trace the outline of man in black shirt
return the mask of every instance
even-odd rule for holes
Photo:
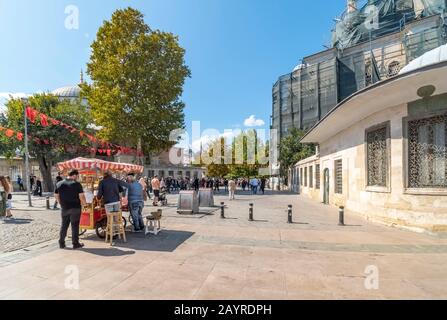
[[[124,188],[127,188],[127,184],[123,181],[117,179],[112,176],[111,172],[108,171],[104,173],[104,178],[99,184],[97,197],[99,200],[104,199],[105,208],[107,213],[118,212],[120,209],[121,194],[124,192]]]
[[[69,226],[71,223],[72,235],[73,249],[78,249],[83,247],[84,245],[79,242],[79,229],[82,205],[85,205],[86,201],[83,191],[82,185],[77,180],[79,176],[78,170],[74,170],[69,173],[69,177],[65,180],[59,182],[56,187],[55,196],[57,201],[61,204],[62,212],[62,224],[61,226],[59,244],[61,249],[65,249],[65,240]]]

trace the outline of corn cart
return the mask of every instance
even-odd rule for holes
[[[103,160],[96,159],[77,158],[66,162],[62,162],[57,165],[60,172],[67,173],[72,170],[78,170],[80,174],[80,183],[82,184],[87,204],[82,208],[80,224],[80,235],[84,234],[89,230],[95,230],[98,237],[104,240],[107,220],[106,212],[102,201],[97,199],[98,186],[104,172],[109,171],[115,174],[120,175],[130,173],[143,174],[144,167],[132,164],[108,162]],[[124,226],[126,229],[127,221],[123,216]]]

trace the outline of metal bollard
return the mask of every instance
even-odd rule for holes
[[[345,226],[344,219],[344,208],[345,210],[344,206],[340,206],[339,209],[339,226]]]
[[[223,202],[221,202],[221,218],[224,219],[225,219],[225,203]]]
[[[288,223],[291,224],[293,223],[293,207],[294,206],[290,205],[288,207]]]
[[[255,204],[251,203],[249,205],[249,221],[254,221],[254,216],[253,218],[254,212],[254,205]]]
[[[50,207],[50,198],[48,195],[46,198],[46,207],[49,211]]]

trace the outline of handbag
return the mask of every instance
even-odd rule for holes
[[[8,200],[12,200],[12,195],[10,192],[7,197]]]

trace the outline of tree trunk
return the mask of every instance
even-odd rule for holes
[[[54,186],[51,172],[52,167],[50,163],[46,160],[44,156],[38,156],[38,159],[40,172],[42,176],[43,191],[46,192],[54,192]]]

